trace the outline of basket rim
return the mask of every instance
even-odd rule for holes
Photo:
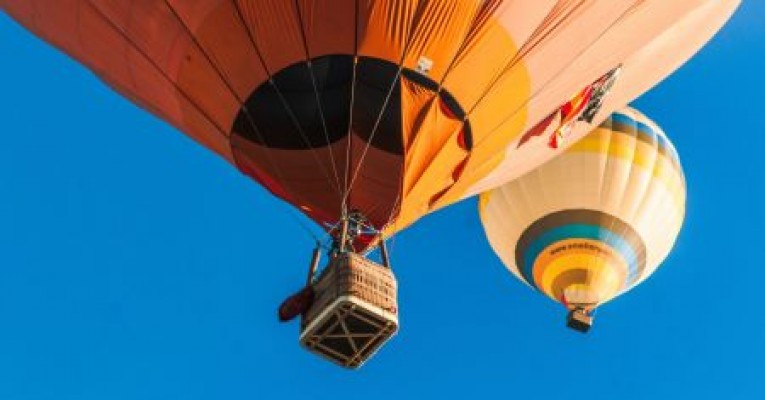
[[[332,311],[333,313],[339,302],[350,302],[359,307],[364,308],[368,311],[381,316],[395,324],[395,329],[391,336],[393,336],[397,333],[399,325],[399,320],[398,313],[393,313],[375,305],[367,302],[355,296],[350,295],[342,295],[331,302],[318,314],[303,327],[301,323],[301,328],[299,338],[302,341],[306,334],[312,331],[320,321],[324,321],[325,317]]]

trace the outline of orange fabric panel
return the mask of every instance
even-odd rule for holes
[[[402,66],[416,71],[421,56],[432,62],[432,66],[426,75],[436,82],[440,82],[446,73],[461,46],[463,45],[474,18],[480,6],[480,2],[470,2],[438,1],[434,2],[425,2],[416,25],[409,36],[407,53]]]
[[[222,77],[194,41],[186,28],[165,2],[158,2],[151,0],[139,0],[141,1],[99,3],[97,8],[114,27],[127,37],[130,42],[142,53],[152,60],[155,65],[176,84],[180,91],[207,114],[222,131],[227,132],[229,124],[237,114],[240,104],[225,84]],[[147,20],[154,22],[150,24],[138,22]],[[195,108],[183,112],[196,112]]]
[[[519,73],[518,67],[513,65],[505,70],[494,85],[487,88],[484,99],[477,104],[469,117],[476,128],[475,149],[476,157],[472,157],[465,174],[466,182],[487,174],[502,162],[506,153],[497,149],[507,149],[511,142],[519,137],[520,133],[532,127],[535,122],[548,115],[586,85],[614,66],[618,56],[612,51],[592,52],[592,47],[613,33],[614,24],[629,15],[635,2],[594,2],[565,1],[557,3],[520,50],[519,56],[523,61],[522,68],[528,71],[531,77],[529,92],[525,94],[524,107],[519,107],[517,102],[502,100],[511,90],[514,80],[511,76]],[[600,59],[605,61],[597,68],[575,68],[577,61],[587,57],[596,62]],[[525,156],[515,155],[528,161],[528,165],[535,165],[534,154],[527,151]],[[456,200],[466,187],[449,194]],[[574,76],[588,76],[585,80],[574,80]]]
[[[566,74],[556,74],[543,90],[535,91],[528,105],[529,114],[525,130],[533,128],[537,121],[549,115],[583,87],[582,81],[589,84],[620,63],[624,66],[612,92],[606,98],[601,111],[593,124],[597,124],[611,111],[626,104],[665,77],[697,51],[729,17],[739,1],[643,1],[633,3],[634,7],[622,12],[617,23],[565,66]],[[502,151],[502,165],[465,194],[470,195],[490,188],[514,178],[558,154],[550,150],[548,146],[530,143],[516,149],[517,143],[513,143]],[[574,126],[565,143],[573,143],[591,129],[591,125],[581,123]],[[544,61],[555,54],[532,54],[528,59],[531,68],[544,65]],[[577,39],[568,35],[557,40],[564,41]],[[491,135],[501,134],[501,130],[495,128]],[[579,29],[587,29],[589,25],[582,25]],[[579,75],[579,80],[571,79]]]
[[[392,219],[397,217],[399,206],[404,199],[400,197],[400,184],[403,171],[403,162],[402,157],[375,148],[370,146],[366,151],[364,162],[359,166],[359,161],[367,144],[356,138],[352,143],[352,171],[357,171],[350,196],[352,206],[360,210],[364,210],[366,216],[370,221],[378,226],[383,226]]]
[[[306,55],[297,7],[294,1],[280,0],[236,0],[253,39],[271,75],[288,66],[300,61],[305,61]]]
[[[597,2],[565,1],[557,4],[524,43],[513,43],[512,54],[497,62],[491,71],[486,71],[486,79],[475,82],[470,96],[460,97],[467,109],[472,109],[485,102],[489,92],[502,90],[494,88],[504,75],[518,75],[517,68],[525,68],[532,78],[531,97],[540,92],[556,91],[557,87],[548,85],[549,81],[563,73],[573,60],[602,35],[609,27],[608,22],[615,20],[628,8],[627,2]],[[511,13],[514,9],[506,8],[498,16],[496,29],[507,35],[505,26],[514,24],[518,17]],[[472,67],[460,65],[454,71],[454,79],[466,79],[474,73]],[[578,88],[566,92],[561,98],[568,98]],[[483,52],[469,56],[469,60],[477,60]],[[482,38],[481,45],[486,44],[486,38]],[[496,116],[500,121],[506,114]]]
[[[460,180],[454,181],[454,174],[460,166],[462,160],[469,159],[468,154],[455,140],[447,140],[441,147],[419,176],[406,177],[408,190],[404,195],[404,199],[396,216],[383,230],[383,236],[388,237],[406,228],[422,216],[451,203],[456,200],[446,196],[453,191],[453,188],[458,187]]]
[[[517,140],[585,87],[619,64],[624,64],[624,74],[603,108],[618,106],[663,77],[682,57],[663,57],[658,48],[688,52],[699,47],[713,29],[705,27],[702,33],[687,33],[707,20],[722,23],[717,11],[734,9],[736,1],[680,0],[670,2],[659,0],[221,0],[0,0],[5,11],[31,30],[82,62],[127,98],[154,113],[234,163],[229,136],[235,124],[238,130],[233,141],[236,163],[241,170],[318,221],[328,222],[339,217],[344,179],[354,179],[350,203],[379,226],[392,218],[400,229],[426,213],[460,199],[481,185],[491,185],[540,163],[555,154],[535,138],[518,148]],[[331,129],[345,129],[350,75],[350,58],[324,59],[317,69],[326,97],[313,92],[303,62],[315,57],[356,53],[362,56],[363,74],[355,92],[351,138],[344,138]],[[266,84],[268,78],[297,63],[301,64],[279,76],[280,94]],[[472,148],[459,144],[469,126]],[[269,130],[270,142],[262,138],[258,125]],[[325,146],[319,128],[334,142]],[[682,24],[691,13],[699,13],[698,19]],[[375,140],[366,141],[371,133],[360,129],[375,129]],[[245,120],[256,109],[259,121]],[[571,138],[580,134],[580,127],[573,127]],[[289,99],[286,109],[279,108],[283,98]],[[330,107],[313,102],[325,98]],[[330,126],[325,119],[327,109],[332,119]],[[389,88],[392,98],[383,100]]]
[[[356,44],[357,26],[357,0],[299,0],[299,9],[307,43],[307,50],[310,58],[333,54],[354,54]]]
[[[7,11],[22,24],[71,55],[93,70],[108,84],[127,98],[182,130],[198,142],[230,161],[233,160],[224,131],[181,94],[170,80],[140,51],[134,47],[128,37],[89,2],[81,0],[64,0],[53,2],[31,0],[31,1],[9,1]]]
[[[119,26],[99,8],[84,5],[80,6],[80,23],[79,27],[81,47],[94,69],[107,80],[110,85],[119,89],[138,104],[148,109],[185,132],[197,141],[229,160],[233,160],[226,136],[225,116],[216,118],[204,104],[199,102],[206,97],[200,93],[196,95],[179,85],[167,71],[158,69],[159,65],[150,55],[147,49],[135,47],[140,42]]]
[[[83,0],[62,0],[45,4],[39,0],[1,0],[0,9],[7,13],[42,39],[54,45],[67,53],[79,58],[82,54],[78,32],[79,16]],[[59,31],[52,29],[53,26],[58,27]]]
[[[253,90],[268,79],[268,75],[265,70],[252,43],[241,13],[236,7],[236,3],[231,1],[207,0],[188,1],[184,0],[171,0],[170,4],[201,48],[201,52],[210,59],[214,67],[224,79],[227,85],[234,91],[239,103],[243,102]]]
[[[339,213],[342,197],[341,188],[336,187],[328,161],[330,148],[326,147],[312,150],[283,150],[264,147],[244,139],[237,135],[232,135],[232,145],[240,169],[278,196],[291,203],[314,218],[318,221],[333,222]],[[333,152],[344,155],[344,141],[332,145]]]
[[[455,62],[453,68],[444,79],[443,86],[459,100],[467,110],[480,99],[485,90],[509,61],[517,50],[512,40],[500,26],[495,23],[488,23],[480,30],[484,31],[479,41],[468,45]]]
[[[360,19],[366,23],[360,25],[359,49],[359,55],[379,58],[398,64],[402,59],[420,7],[420,1],[374,0],[359,0],[361,6]]]
[[[473,137],[474,143],[477,147],[489,136],[501,136],[501,144],[494,141],[493,146],[501,145],[501,147],[494,147],[495,150],[499,148],[506,148],[508,143],[521,134],[526,124],[528,112],[528,99],[532,94],[531,77],[524,65],[520,64],[508,70],[493,84],[492,89],[486,92],[477,107],[473,109],[468,117],[474,132]]]
[[[494,135],[487,140],[484,146],[474,148],[470,156],[462,174],[463,178],[458,181],[450,189],[438,202],[433,208],[436,209],[442,208],[462,199],[465,195],[466,191],[476,182],[478,177],[483,177],[499,165],[504,157],[503,153],[496,150],[507,146],[508,138],[501,135]],[[517,130],[517,127],[523,123],[522,119],[516,118],[508,121],[509,126],[515,124],[515,127],[510,126],[509,130]]]
[[[409,121],[405,120],[409,125],[414,138],[413,143],[409,145],[406,154],[406,165],[403,187],[403,191],[407,197],[416,183],[423,181],[422,177],[427,169],[436,162],[436,155],[443,150],[449,140],[456,146],[459,132],[463,127],[463,121],[457,119],[444,113],[441,100],[430,95],[419,99],[403,99],[402,103],[417,101],[423,102],[424,108]],[[443,189],[448,184],[447,177],[452,175],[449,171],[444,170],[442,179],[439,179],[442,183],[432,185],[432,195]],[[458,157],[443,159],[447,164],[446,169],[453,168],[462,159]],[[468,153],[462,148],[459,153],[463,156]]]
[[[493,0],[494,5],[490,8],[491,12],[491,18],[494,18],[514,40],[517,47],[522,50],[528,46],[532,37],[549,23],[551,17],[559,13],[560,7],[570,7],[570,1],[555,0],[513,1]]]
[[[435,205],[441,203],[441,198],[443,190],[451,190],[454,185],[460,181],[455,181],[459,169],[463,169],[462,163],[465,160],[473,157],[473,152],[469,153],[460,146],[453,135],[452,139],[445,142],[434,155],[430,162],[426,165],[419,175],[414,175],[408,176],[407,186],[408,192],[406,192],[407,197],[418,204],[418,207],[424,207],[427,209],[435,208]],[[439,194],[438,198],[435,197]]]

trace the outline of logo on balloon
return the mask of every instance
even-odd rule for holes
[[[519,141],[518,148],[530,141],[532,137],[540,136],[553,129],[548,142],[549,148],[558,149],[570,133],[577,122],[583,121],[591,124],[602,106],[606,97],[613,87],[622,69],[621,65],[606,73],[597,80],[584,88],[568,101],[528,131]]]

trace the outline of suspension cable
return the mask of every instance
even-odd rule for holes
[[[531,100],[535,98],[552,83],[552,78],[543,84],[520,105],[505,117],[480,140],[472,146],[475,148],[487,140],[499,131],[502,125],[518,113],[522,108],[527,107]],[[634,4],[626,10],[598,35],[592,43],[595,43],[601,39],[620,21],[627,15],[629,15],[640,4]],[[493,90],[495,81],[486,89],[485,93],[471,109],[471,113],[475,110],[488,93]],[[475,168],[471,171],[467,171],[463,178],[468,179],[474,177],[479,168]],[[514,60],[505,67],[500,75],[500,77],[513,66]],[[590,45],[579,52],[573,59],[576,59],[588,50]],[[558,75],[564,70],[569,67],[567,63],[554,77]]]
[[[165,0],[166,4],[195,45],[204,56],[209,64],[216,72],[223,83],[239,104],[250,126],[260,142],[267,143],[262,133],[255,122],[245,102],[237,93],[231,85],[227,77],[222,68],[215,63],[212,56],[207,53],[205,49],[192,33],[181,17],[169,2]],[[305,231],[316,241],[320,241],[319,237],[296,215],[297,211],[290,208],[287,214]],[[265,152],[266,160],[270,165],[272,169],[279,179],[283,180],[282,170],[278,166],[273,157],[269,152]],[[246,29],[246,25],[243,19],[241,19],[244,28]],[[232,149],[237,148],[234,144],[230,142]],[[264,70],[268,71],[264,63],[263,64]],[[297,201],[301,196],[295,196]],[[231,155],[236,158],[234,151]],[[234,6],[238,8],[234,0]]]
[[[350,178],[352,159],[353,133],[353,119],[354,115],[357,73],[359,54],[358,55],[359,47],[359,14],[360,10],[359,5],[359,0],[355,0],[354,5],[354,53],[353,58],[350,100],[348,125],[347,129],[345,169],[344,174],[344,186],[343,195],[341,201],[341,213],[343,218],[347,217],[351,193]]]
[[[419,0],[411,26],[407,35],[407,40],[405,44],[400,58],[397,72],[392,80],[386,96],[376,119],[369,137],[366,141],[364,148],[358,163],[351,177],[350,183],[343,198],[343,203],[345,204],[354,184],[360,170],[363,165],[365,158],[377,132],[377,129],[384,115],[391,97],[396,86],[399,81],[404,68],[404,63],[412,42],[412,34],[416,29],[419,24],[424,12],[425,1]]]
[[[321,100],[314,71],[313,70],[313,64],[309,48],[308,39],[305,30],[305,25],[299,2],[301,0],[295,0],[295,8],[299,23],[301,36],[305,53],[305,59],[309,73],[316,103],[319,111],[320,121],[329,152],[333,175],[335,179],[335,183],[339,194],[341,186],[340,180],[333,149],[328,130]]]
[[[247,33],[252,46],[256,53],[260,63],[268,77],[268,82],[274,90],[280,102],[300,136],[302,141],[310,152],[316,163],[324,175],[328,182],[332,183],[333,188],[340,194],[342,193],[340,187],[333,185],[335,183],[321,161],[316,151],[311,144],[309,139],[305,133],[294,111],[274,80],[274,75],[270,70],[260,49],[255,38],[254,33],[247,23],[243,13],[236,0],[231,0],[235,8],[239,18]]]

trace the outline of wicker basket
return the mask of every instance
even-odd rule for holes
[[[587,333],[592,326],[593,322],[593,317],[581,310],[576,309],[569,312],[567,318],[567,326],[572,329],[583,333]]]
[[[398,328],[398,317],[396,295],[396,282],[392,271],[354,253],[343,253],[332,259],[314,286],[315,294],[315,301],[302,318],[300,341],[307,349],[343,366],[351,368],[357,368],[373,355],[383,344],[395,334]]]

